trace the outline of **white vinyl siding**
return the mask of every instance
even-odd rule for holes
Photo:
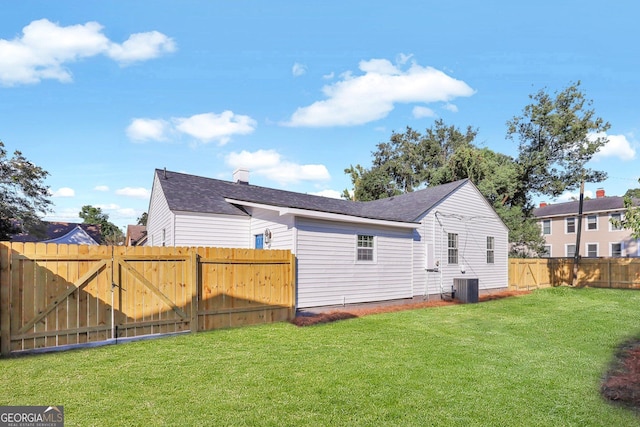
[[[147,231],[147,240],[145,245],[152,246],[161,246],[164,240],[165,245],[169,246],[173,246],[174,228],[174,215],[170,210],[157,176],[155,176],[148,214]]]
[[[425,214],[421,221],[423,225],[414,236],[414,252],[416,259],[414,263],[414,295],[438,295],[442,292],[450,292],[454,278],[478,278],[480,290],[497,289],[505,289],[508,285],[508,230],[493,209],[475,187],[470,181]],[[458,234],[458,264],[448,265],[448,233]],[[494,236],[494,264],[487,263],[487,236]],[[465,274],[460,271],[464,266]],[[429,249],[433,254],[428,254]]]
[[[403,230],[372,226],[356,225],[346,223],[298,218],[296,222],[298,241],[298,306],[302,308],[308,307],[388,300],[412,297],[411,277],[412,273],[412,230]],[[357,235],[375,236],[376,262],[357,262]]]
[[[245,216],[220,215],[197,213],[188,213],[180,212],[176,214],[175,222],[176,234],[174,246],[190,246],[223,247],[250,248],[253,246],[252,237],[249,232],[250,226],[250,217]]]

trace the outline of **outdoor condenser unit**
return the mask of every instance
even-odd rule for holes
[[[456,299],[463,303],[477,303],[479,300],[479,279],[475,278],[463,278],[465,279],[456,278],[453,285],[455,298]]]

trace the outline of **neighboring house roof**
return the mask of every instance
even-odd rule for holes
[[[96,224],[92,224],[59,222],[43,222],[46,226],[46,232],[44,238],[39,238],[35,236],[23,233],[12,236],[11,241],[14,242],[32,242],[51,241],[56,240],[73,232],[78,227],[82,229],[96,244],[100,244],[101,240],[101,235],[100,226]]]
[[[135,246],[141,244],[145,240],[147,236],[146,231],[146,226],[142,225],[128,225],[127,227],[126,240],[126,244],[130,246]]]
[[[156,169],[156,175],[171,211],[195,212],[234,215],[248,215],[244,209],[236,204],[229,203],[226,199],[245,202],[297,209],[347,215],[364,218],[400,222],[414,222],[449,195],[469,181],[465,179],[442,185],[370,202],[356,202],[292,192],[251,185],[246,183],[238,183]]]
[[[624,210],[624,198],[617,196],[609,196],[592,199],[583,200],[583,214],[598,212],[602,212],[619,211]],[[540,218],[545,217],[577,215],[579,210],[579,201],[568,202],[555,204],[550,204],[543,207],[536,208],[533,212],[534,216]],[[640,199],[634,199],[634,205],[640,205]]]
[[[57,238],[43,241],[43,243],[72,244],[87,245],[99,245],[83,228],[78,225],[73,229],[66,234]]]

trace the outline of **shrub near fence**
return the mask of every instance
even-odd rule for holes
[[[293,319],[295,315],[295,258],[290,251],[216,248],[134,247],[92,246],[0,242],[0,354],[5,355],[18,351],[78,344],[154,334],[206,330]]]
[[[514,290],[533,289],[572,284],[573,270],[573,258],[565,258],[521,259],[511,258],[509,262],[509,288]],[[585,286],[603,288],[640,289],[640,258],[581,258],[578,265],[577,286]]]

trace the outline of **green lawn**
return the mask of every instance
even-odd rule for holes
[[[537,291],[530,295],[476,304],[450,306],[384,314],[302,328],[285,323],[180,336],[97,348],[0,360],[0,405],[64,405],[66,425],[124,426],[170,425],[183,426],[308,426],[406,425],[433,426],[638,426],[640,418],[631,411],[609,405],[599,396],[599,384],[619,343],[640,333],[640,291],[556,288]]]

